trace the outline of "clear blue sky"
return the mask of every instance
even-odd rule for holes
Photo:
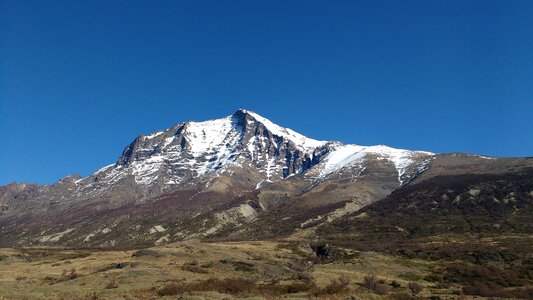
[[[0,183],[19,182],[51,183],[68,174],[79,173],[86,175],[116,160],[125,146],[139,134],[165,128],[184,120],[201,120],[226,116],[241,107],[253,110],[277,123],[317,139],[329,139],[364,145],[383,144],[395,147],[443,152],[459,151],[498,156],[533,156],[533,1],[278,1],[44,1],[0,0]]]

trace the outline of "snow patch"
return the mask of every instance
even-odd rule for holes
[[[278,136],[283,137],[291,141],[304,149],[314,149],[323,145],[327,143],[326,141],[320,141],[309,138],[294,131],[288,128],[284,128],[275,124],[269,120],[261,116],[254,112],[246,110],[241,110],[251,116],[257,121],[261,123],[273,134]]]
[[[228,135],[233,129],[231,116],[226,118],[206,121],[202,122],[190,122],[186,125],[186,129],[187,134],[185,136],[190,146],[190,150],[194,157],[198,157],[208,153],[212,153],[223,145]]]
[[[323,178],[330,174],[335,173],[348,166],[352,166],[363,162],[366,156],[370,154],[378,156],[378,159],[385,159],[393,163],[398,173],[398,181],[403,185],[403,181],[402,177],[410,166],[414,163],[413,156],[417,154],[430,155],[434,153],[418,151],[412,151],[392,148],[384,145],[372,146],[346,145],[336,145],[333,151],[326,156],[324,160],[323,168],[318,176],[319,178]]]
[[[154,132],[148,135],[143,136],[143,139],[148,140],[148,139],[152,139],[162,134],[163,133],[165,132],[163,131],[158,131]]]

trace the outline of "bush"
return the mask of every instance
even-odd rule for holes
[[[475,295],[485,297],[498,297],[511,298],[512,294],[502,289],[502,287],[494,284],[477,282],[473,283],[467,285],[462,288],[463,292],[468,295]]]
[[[117,279],[113,276],[109,278],[109,282],[108,283],[105,287],[107,289],[113,289],[118,287],[118,283]]]
[[[376,278],[375,275],[368,275],[363,278],[362,286],[370,290],[374,290],[376,286],[378,283]]]
[[[388,290],[388,287],[383,283],[381,283],[385,281],[379,279],[374,275],[367,275],[369,276],[365,276],[361,285],[379,295],[383,295],[387,294]]]
[[[76,269],[72,269],[69,274],[68,273],[67,279],[70,280],[77,278],[78,276]]]
[[[326,294],[330,295],[345,292],[348,290],[349,280],[345,278],[339,278],[341,279],[336,279],[334,280],[324,288],[321,292],[322,294]]]
[[[234,262],[234,266],[236,271],[251,272],[255,270],[255,269],[254,265],[249,263],[243,262],[237,261],[239,262]]]
[[[424,299],[424,298],[417,296],[411,295],[407,293],[396,293],[389,295],[387,299],[396,300],[420,300]],[[430,298],[428,299],[432,299],[434,298]],[[436,298],[439,299],[441,298]]]
[[[70,292],[65,292],[60,294],[53,298],[53,299],[62,300],[97,300],[101,299],[96,292],[91,293],[87,294],[82,294],[78,292],[72,291],[68,291]]]
[[[401,284],[395,280],[393,280],[390,284],[391,287],[396,288],[400,288],[401,286]]]
[[[208,272],[209,271],[202,268],[195,265],[185,265],[181,266],[181,268],[182,270],[192,272],[194,273],[207,274]]]
[[[419,284],[415,282],[409,282],[408,285],[409,290],[415,295],[420,293],[423,289],[423,287]]]
[[[258,287],[253,281],[245,279],[235,278],[219,279],[211,278],[207,280],[185,284],[174,284],[168,285],[162,288],[157,292],[159,296],[168,296],[177,295],[180,293],[202,291],[213,291],[235,295],[245,295],[255,293],[258,291]]]
[[[381,295],[386,295],[388,292],[388,287],[384,284],[377,284],[375,288],[373,290],[376,294]]]
[[[71,269],[69,273],[67,270],[63,270],[60,281],[65,281],[77,278],[78,276],[76,269]]]
[[[464,286],[462,290],[465,294],[486,297],[510,298],[533,299],[533,287],[525,288],[505,289],[497,284],[491,283],[485,283],[477,282]]]
[[[516,268],[504,268],[492,265],[484,266],[454,263],[447,266],[445,270],[444,281],[450,283],[456,283],[470,285],[476,284],[479,282],[483,282],[494,286],[509,287],[517,287],[527,285],[527,271]]]
[[[304,282],[294,282],[285,286],[281,285],[276,285],[278,288],[279,286],[278,291],[282,294],[291,294],[303,292],[307,292],[314,287]]]
[[[175,284],[170,284],[172,285],[168,285],[164,286],[157,291],[157,294],[160,296],[171,296],[178,295],[178,294],[183,291],[179,288],[182,286]]]
[[[210,278],[210,279],[188,283],[175,283],[164,286],[157,291],[158,296],[173,296],[190,292],[204,292],[213,291],[221,293],[242,296],[250,296],[265,295],[273,297],[278,297],[285,294],[289,294],[306,292],[314,296],[318,296],[331,295],[341,293],[348,291],[349,281],[343,278],[334,280],[325,287],[321,289],[316,286],[314,282],[303,282],[299,281],[286,284],[281,283],[275,280],[265,285],[258,284],[254,281],[245,279],[235,278],[220,279]]]

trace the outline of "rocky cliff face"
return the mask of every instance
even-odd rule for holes
[[[81,184],[90,185],[97,181],[99,185],[111,186],[127,178],[133,178],[137,185],[148,187],[158,186],[157,190],[165,191],[207,180],[231,170],[239,173],[241,170],[256,179],[254,184],[277,181],[297,174],[309,172],[309,176],[319,177],[323,178],[340,170],[347,166],[360,165],[367,155],[373,155],[392,162],[398,171],[399,183],[403,182],[409,168],[414,164],[418,164],[420,159],[430,157],[432,153],[392,149],[385,146],[365,147],[353,145],[344,145],[340,143],[319,141],[308,138],[289,129],[283,128],[256,114],[245,110],[239,110],[225,118],[200,122],[188,122],[180,123],[168,129],[136,138],[123,152],[117,163],[104,168],[87,178],[80,180]]]
[[[194,179],[215,173],[223,173],[231,166],[250,167],[256,171],[263,174],[263,179],[269,181],[282,179],[294,174],[301,172],[313,164],[314,151],[326,143],[307,138],[294,132],[278,126],[254,113],[243,110],[239,110],[225,118],[200,122],[188,122],[180,123],[166,130],[153,133],[146,136],[139,136],[125,149],[115,165],[108,167],[105,172],[121,171],[119,177],[133,175],[137,184],[150,185],[159,182],[166,185],[181,185]]]
[[[239,110],[225,118],[200,122],[186,122],[177,124],[169,129],[138,137],[125,149],[116,163],[103,168],[92,175],[77,182],[81,191],[93,192],[99,195],[108,194],[104,191],[120,185],[135,186],[136,193],[129,195],[131,199],[144,199],[184,187],[209,182],[223,174],[240,173],[254,179],[248,184],[254,187],[262,181],[276,181],[306,170],[319,161],[316,153],[319,148],[326,143],[310,139],[294,132],[280,127],[254,113],[243,110]]]
[[[182,122],[167,129],[138,137],[126,147],[116,162],[86,177],[68,176],[49,186],[16,184],[0,187],[0,245],[66,244],[77,246],[117,246],[150,245],[184,238],[218,236],[235,237],[274,236],[288,234],[299,228],[305,228],[321,222],[330,222],[389,195],[392,191],[418,180],[449,172],[453,174],[510,171],[530,166],[532,161],[526,159],[504,160],[468,155],[437,155],[429,152],[402,150],[381,145],[371,146],[348,145],[332,141],[318,141],[277,125],[254,112],[239,110],[224,118],[199,122]]]

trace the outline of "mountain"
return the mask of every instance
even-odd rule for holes
[[[45,244],[74,246],[141,247],[189,238],[234,239],[254,239],[296,235],[312,235],[319,224],[341,220],[362,208],[385,198],[394,192],[438,176],[516,173],[533,167],[533,160],[529,158],[494,158],[460,153],[444,154],[396,149],[381,145],[375,146],[348,145],[335,141],[318,141],[277,125],[256,113],[241,109],[224,118],[199,122],[190,121],[177,124],[167,129],[138,137],[124,149],[117,161],[84,178],[77,175],[68,176],[51,185],[11,184],[0,187],[0,246],[24,246]]]
[[[466,236],[473,240],[494,238],[498,236],[515,237],[522,235],[526,236],[533,233],[533,169],[525,169],[518,172],[498,174],[485,174],[441,175],[398,189],[383,199],[375,202],[347,216],[341,220],[337,220],[321,227],[317,232],[326,239],[332,238],[353,243],[379,244],[380,248],[395,247],[406,242],[413,243],[413,241],[421,242],[437,238],[442,240],[447,237],[451,240]]]

